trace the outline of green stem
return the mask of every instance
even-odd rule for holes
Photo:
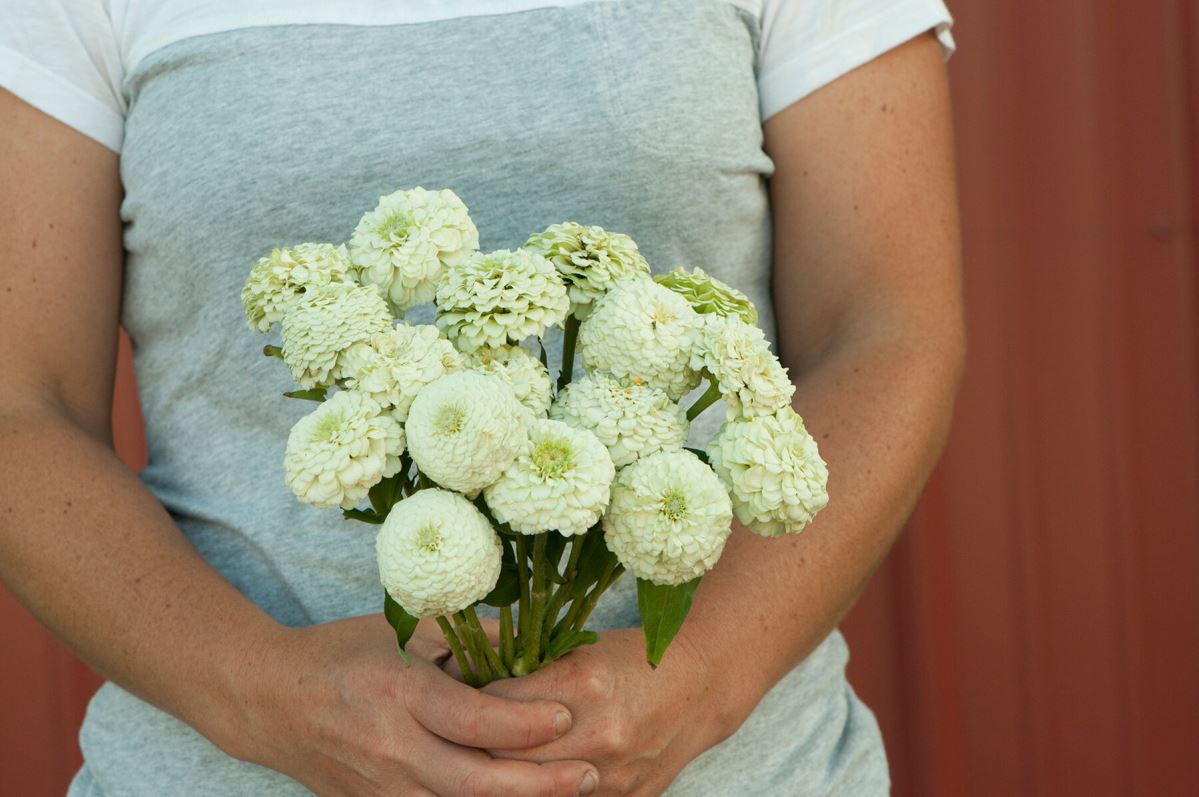
[[[467,684],[477,687],[479,686],[478,678],[467,659],[462,643],[454,629],[445,616],[438,616],[436,620],[450,648],[459,668],[462,672]]]
[[[522,656],[517,665],[517,674],[528,674],[535,670],[540,662],[541,643],[541,630],[544,619],[547,595],[546,560],[546,548],[548,532],[544,532],[535,536],[533,552],[533,577],[530,598],[529,621],[527,627],[529,636],[527,640],[522,642]]]
[[[543,623],[543,627],[541,644],[543,649],[548,648],[550,638],[558,620],[558,616],[570,593],[577,572],[578,564],[583,547],[583,536],[571,536],[569,539],[571,550],[564,573],[563,583],[557,587],[550,600]]]
[[[590,615],[596,607],[601,596],[623,573],[624,569],[614,558],[612,563],[608,566],[594,589],[584,602],[583,607],[572,626],[574,631],[581,631]]]
[[[572,378],[576,346],[580,323],[579,319],[572,314],[566,319],[563,338],[562,360],[559,378],[557,384],[558,393],[569,384]]]
[[[460,612],[452,615],[453,622],[467,650],[474,665],[481,686],[491,682],[495,677],[490,668],[488,660],[483,651],[478,639],[471,629],[464,615]]]
[[[530,612],[530,587],[527,557],[528,556],[527,543],[523,534],[516,538],[516,555],[520,593],[518,604],[518,618],[519,632],[517,640],[522,652],[524,644],[528,638],[528,623]]]
[[[506,668],[510,673],[514,665],[515,651],[512,613],[511,606],[500,607],[500,656]]]
[[[708,389],[700,397],[692,407],[688,409],[686,416],[688,421],[692,421],[707,408],[720,399],[721,396],[718,383],[714,380],[710,380]]]
[[[555,639],[578,626],[580,629],[582,624],[578,622],[580,614],[586,610],[589,601],[595,594],[595,601],[598,601],[598,595],[609,586],[604,580],[612,578],[612,573],[619,564],[614,555],[608,553],[609,560],[596,583],[592,588],[592,592],[586,594],[574,600],[571,604],[566,616],[554,626],[550,638]]]
[[[462,611],[469,626],[476,637],[489,666],[496,678],[506,678],[512,676],[493,647],[482,625],[473,606]]]

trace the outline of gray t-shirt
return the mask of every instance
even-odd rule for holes
[[[291,385],[285,367],[259,354],[264,340],[246,329],[238,292],[252,262],[273,247],[308,241],[342,242],[379,196],[402,187],[452,188],[468,203],[485,249],[512,248],[553,222],[574,220],[632,234],[657,272],[679,265],[698,266],[744,290],[761,310],[761,324],[773,337],[775,318],[770,294],[771,236],[767,184],[773,165],[763,150],[757,68],[763,20],[746,5],[712,0],[625,0],[392,25],[259,25],[186,37],[149,51],[120,79],[126,266],[122,320],[133,341],[150,458],[142,478],[203,556],[248,597],[284,624],[296,626],[380,611],[371,529],[297,502],[283,483],[281,464],[288,429],[311,406],[280,397]],[[836,632],[777,685],[738,732],[688,766],[668,793],[674,797],[877,795],[889,790],[886,762],[876,722],[845,682],[846,646]],[[189,727],[110,683],[93,698],[80,735],[86,763],[69,792],[75,797],[178,794],[218,797],[307,794],[303,787],[276,772],[228,758]],[[638,623],[631,578],[606,595],[594,617],[599,629]]]

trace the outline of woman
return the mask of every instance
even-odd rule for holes
[[[963,355],[957,228],[944,56],[952,45],[941,0],[477,0],[458,3],[0,0],[1,217],[0,344],[11,355],[0,413],[5,453],[0,481],[0,576],[31,610],[106,678],[80,731],[85,760],[70,795],[639,795],[877,795],[889,789],[877,724],[844,681],[845,643],[834,629],[896,536],[943,444]],[[278,397],[287,375],[255,354],[237,296],[250,263],[273,246],[343,238],[379,195],[413,185],[452,188],[468,202],[486,250],[519,245],[528,233],[568,218],[632,234],[657,270],[697,265],[749,293],[798,385],[795,401],[831,465],[830,506],[803,536],[765,544],[738,528],[660,669],[645,667],[630,584],[611,593],[594,616],[603,639],[537,674],[475,692],[446,675],[436,629],[417,632],[415,664],[402,667],[377,608],[370,536],[296,502],[278,480],[286,429],[306,410]],[[150,457],[139,482],[110,451],[110,400],[118,320],[133,339]]]

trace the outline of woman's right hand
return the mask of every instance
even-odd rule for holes
[[[280,632],[279,640],[250,655],[242,672],[241,700],[214,739],[230,755],[275,769],[297,780],[322,797],[480,797],[484,795],[563,797],[591,793],[599,781],[595,766],[579,760],[537,764],[492,758],[480,748],[515,750],[538,746],[561,736],[571,727],[571,715],[564,705],[550,701],[521,702],[490,696],[457,681],[439,667],[449,652],[436,625],[423,621],[407,647],[413,662],[405,666],[395,647],[395,637],[381,615],[373,615]]]

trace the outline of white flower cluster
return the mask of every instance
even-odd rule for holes
[[[567,221],[532,235],[521,249],[480,252],[478,232],[462,200],[451,191],[416,188],[387,195],[361,219],[346,245],[310,243],[274,250],[252,267],[241,296],[250,328],[268,333],[278,322],[283,346],[266,348],[281,357],[304,390],[292,395],[322,402],[293,426],[283,460],[287,484],[301,501],[383,524],[376,540],[380,578],[391,597],[414,617],[444,616],[472,606],[495,588],[502,567],[499,528],[504,534],[577,536],[601,526],[604,543],[626,570],[657,585],[686,584],[711,569],[722,553],[734,516],[756,534],[771,536],[801,531],[827,501],[827,469],[802,421],[789,406],[795,389],[756,321],[756,312],[745,295],[699,269],[650,277],[649,263],[629,236]],[[720,397],[729,415],[705,453],[684,449],[692,417]],[[564,364],[556,389],[545,355],[533,356],[552,327],[562,327]],[[436,325],[409,325],[396,317],[426,301],[436,303]],[[705,379],[713,385],[690,410],[681,401]],[[585,372],[572,375],[576,352]]]
[[[630,236],[607,231],[597,226],[587,226],[572,222],[553,225],[528,239],[525,248],[538,253],[553,263],[569,287],[569,294],[573,309],[580,317],[586,315],[594,301],[620,282],[651,275],[649,265]]]
[[[467,362],[473,370],[501,378],[512,390],[517,400],[538,418],[545,417],[552,397],[552,385],[548,371],[543,364],[522,347],[521,346],[480,347],[465,357]]]
[[[339,356],[351,346],[389,328],[393,320],[386,305],[375,288],[348,283],[334,283],[307,289],[282,318],[283,357],[295,380],[306,388],[330,385],[341,377]]]
[[[288,439],[284,461],[286,482],[298,498],[319,508],[351,508],[364,498],[371,487],[385,477],[396,474],[400,467],[400,455],[404,449],[404,430],[393,418],[381,412],[379,406],[367,396],[354,391],[344,391],[336,394],[312,413],[302,418],[293,426]]]
[[[402,423],[406,421],[411,405],[421,389],[446,374],[465,370],[463,358],[452,345],[435,327],[428,325],[411,326],[402,324],[376,334],[367,341],[356,343],[340,355],[341,369],[347,388],[359,390],[367,394]]]
[[[470,371],[445,376],[425,387],[417,396],[410,410],[407,427],[410,454],[422,473],[444,487],[458,491],[472,497],[497,480],[515,459],[526,442],[529,415],[510,389],[500,378]]]
[[[431,301],[446,266],[462,264],[479,248],[478,232],[463,201],[450,190],[430,191],[419,187],[381,197],[376,208],[362,217],[351,237],[349,253],[363,284],[379,286],[399,315],[416,305]]]
[[[537,534],[547,530],[555,530],[566,536],[584,534],[598,519],[608,504],[610,486],[616,470],[607,450],[593,434],[554,420],[536,420],[531,424],[525,448],[499,479],[485,490],[485,500],[496,519],[523,534]]]
[[[691,367],[706,374],[714,380],[727,404],[730,419],[774,413],[790,403],[795,387],[788,377],[787,371],[772,353],[761,329],[746,323],[736,316],[704,315],[691,360]]]
[[[686,440],[689,426],[684,408],[670,399],[664,391],[646,384],[622,380],[609,374],[598,373],[575,380],[563,390],[550,408],[550,417],[582,429],[590,430],[607,448],[616,467],[628,465],[640,457],[657,451],[681,448]]]
[[[436,291],[437,323],[463,352],[471,352],[483,346],[496,347],[519,342],[529,337],[543,335],[548,328],[562,323],[570,309],[565,286],[551,263],[543,257],[527,250],[501,250],[485,254],[477,254],[464,263],[450,268]]]
[[[788,406],[773,414],[729,422],[709,444],[707,451],[712,466],[731,493],[734,510],[739,520],[750,530],[762,536],[773,537],[801,531],[827,503],[828,468],[820,456],[815,441],[805,428],[802,419]]]
[[[638,577],[662,585],[681,584],[703,574],[715,564],[729,535],[732,512],[729,496],[711,469],[690,452],[678,450],[659,452],[641,459],[622,470],[613,486],[611,504],[603,524],[606,544],[628,570]]]
[[[345,247],[322,243],[306,243],[287,249],[275,249],[256,263],[243,288],[242,300],[250,328],[262,332],[268,332],[274,324],[279,323],[298,297],[308,289],[332,283],[352,282],[350,261]]]
[[[489,521],[472,503],[456,493],[428,488],[402,500],[393,507],[376,539],[377,560],[382,584],[389,594],[410,614],[416,617],[433,617],[455,613],[475,604],[495,587],[502,565],[501,544]]]
[[[663,390],[673,401],[677,401],[699,384],[700,374],[691,367],[691,357],[700,325],[700,317],[683,297],[647,278],[620,283],[598,300],[593,312],[580,326],[578,345],[585,367],[590,371],[604,371],[619,377],[634,379]]]

